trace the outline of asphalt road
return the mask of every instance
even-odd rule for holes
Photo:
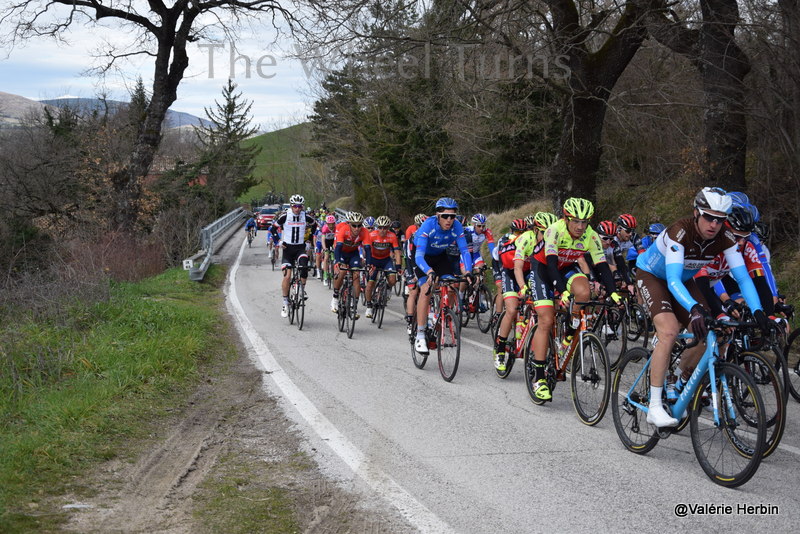
[[[599,425],[589,428],[580,423],[573,410],[568,383],[558,384],[552,403],[536,407],[528,398],[521,365],[516,366],[508,379],[501,380],[494,374],[489,337],[472,324],[463,331],[461,362],[454,382],[443,382],[433,353],[423,371],[413,366],[402,316],[402,297],[392,298],[381,330],[361,316],[352,339],[337,331],[335,315],[329,309],[331,292],[318,281],[309,278],[305,325],[302,332],[280,317],[280,272],[271,270],[263,237],[259,235],[252,248],[244,247],[240,262],[234,263],[235,295],[251,326],[251,334],[264,342],[259,346],[250,342],[253,354],[268,351],[267,388],[283,394],[291,383],[310,404],[288,395],[283,404],[308,439],[309,448],[332,474],[356,486],[360,485],[392,503],[420,530],[465,532],[614,531],[660,532],[678,529],[797,532],[800,515],[800,405],[790,399],[787,428],[780,449],[764,462],[752,480],[738,489],[726,489],[710,482],[696,461],[688,429],[661,442],[647,455],[639,456],[624,449],[615,431],[610,408]],[[682,504],[690,505],[684,518],[677,515]],[[746,505],[763,505],[755,516]],[[722,508],[694,509],[695,505],[714,505]],[[368,483],[377,476],[390,484]]]

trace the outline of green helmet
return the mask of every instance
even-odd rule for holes
[[[534,226],[542,230],[543,231],[558,220],[557,216],[555,214],[548,212],[538,212],[533,216],[534,222]]]
[[[594,213],[594,206],[589,200],[573,197],[566,200],[563,205],[563,211],[565,216],[569,218],[586,219],[590,219]]]

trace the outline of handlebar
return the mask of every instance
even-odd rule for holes
[[[730,328],[745,328],[758,327],[758,324],[754,321],[746,321],[724,320],[711,319],[706,322],[707,327],[711,330],[720,330]],[[677,338],[683,340],[692,339],[688,342],[684,345],[685,349],[694,347],[698,345],[700,341],[693,333],[687,332],[685,333],[679,333]]]

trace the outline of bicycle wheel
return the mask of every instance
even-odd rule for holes
[[[784,356],[787,364],[788,384],[787,390],[796,401],[800,403],[800,341],[796,341],[800,333],[800,328],[793,331],[788,338],[787,344],[784,350]]]
[[[649,337],[649,326],[647,313],[640,304],[635,303],[628,306],[624,319],[627,326],[627,339],[631,342],[638,342],[641,346],[646,347]]]
[[[339,298],[339,303],[337,312],[339,331],[344,333],[349,327],[349,314],[347,308],[347,304],[349,299],[350,287],[346,280],[341,288]]]
[[[752,352],[744,352],[739,354],[737,360],[739,367],[749,374],[758,388],[763,401],[765,420],[767,428],[767,438],[762,454],[764,459],[774,452],[780,442],[785,429],[786,419],[786,405],[784,401],[779,374],[769,360],[760,353]],[[758,423],[749,417],[751,406],[756,400],[744,397],[741,402],[748,409],[742,414],[748,424],[753,425]]]
[[[487,288],[482,284],[478,289],[476,301],[476,321],[479,329],[482,333],[486,333],[490,330],[492,322],[493,307],[493,302],[491,294]]]
[[[412,319],[412,330],[409,336],[410,348],[413,362],[418,369],[423,369],[426,363],[429,354],[422,354],[418,353],[415,349],[415,342],[417,330],[416,317],[416,313]]]
[[[273,247],[271,261],[272,271],[273,269],[274,272],[277,261],[277,252]]]
[[[788,401],[791,385],[791,373],[785,357],[785,350],[780,350],[773,346],[765,346],[760,353],[768,359],[778,373],[782,389],[784,404]]]
[[[290,285],[289,298],[289,318],[290,324],[294,324],[296,314],[297,306],[296,298],[297,294],[296,289],[297,282],[293,280]]]
[[[460,355],[460,320],[452,309],[447,308],[440,313],[435,326],[435,330],[437,337],[437,351],[439,368],[442,378],[448,382],[452,381],[456,374],[458,367]]]
[[[628,332],[628,325],[619,310],[615,308],[610,308],[602,315],[602,319],[593,331],[598,335],[605,347],[608,357],[608,361],[611,369],[615,369],[618,362],[627,350]]]
[[[461,328],[465,328],[468,324],[471,317],[470,308],[473,304],[473,288],[469,284],[465,290],[463,301],[460,306],[458,316],[459,314],[460,324]]]
[[[348,320],[349,321],[347,330],[348,338],[352,338],[356,321],[356,314],[358,299],[351,293],[349,293],[348,298],[347,312]]]
[[[296,317],[298,326],[298,330],[302,330],[304,323],[305,302],[303,285],[299,281],[296,285],[296,301],[295,299],[296,307]]]
[[[571,384],[573,404],[580,421],[589,426],[594,426],[602,420],[608,406],[611,379],[607,356],[602,342],[597,336],[589,332],[583,332],[581,344],[575,352],[572,361]]]
[[[525,349],[524,364],[525,381],[529,396],[532,402],[537,405],[542,405],[545,401],[539,399],[534,395],[535,371],[533,364],[534,360],[533,339],[538,324],[529,331],[529,341],[528,345]],[[553,364],[553,360],[555,352],[555,346],[551,335],[550,337],[548,351],[546,359],[545,377],[551,387],[551,394],[554,387],[555,381]]]
[[[614,424],[617,433],[624,446],[630,451],[639,454],[645,454],[654,448],[659,440],[656,427],[646,422],[646,413],[634,404],[649,405],[650,384],[649,373],[644,370],[650,356],[649,352],[642,347],[636,347],[629,350],[620,360],[613,380],[610,399]]]
[[[690,419],[692,443],[698,461],[709,478],[721,486],[736,487],[745,483],[754,475],[761,462],[766,438],[766,423],[761,394],[751,376],[734,364],[718,361],[715,365],[717,394],[705,396],[704,392],[710,388],[709,374],[705,377],[692,400],[690,411]],[[716,403],[720,423],[715,422],[712,403]],[[752,420],[756,424],[750,424],[747,420]]]

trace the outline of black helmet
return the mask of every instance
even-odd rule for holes
[[[755,222],[751,211],[745,208],[744,206],[736,205],[732,209],[728,217],[728,223],[734,231],[742,233],[750,233],[754,230]]]
[[[397,229],[401,228],[401,223],[399,220],[395,220],[391,222],[391,228],[393,229]]]

